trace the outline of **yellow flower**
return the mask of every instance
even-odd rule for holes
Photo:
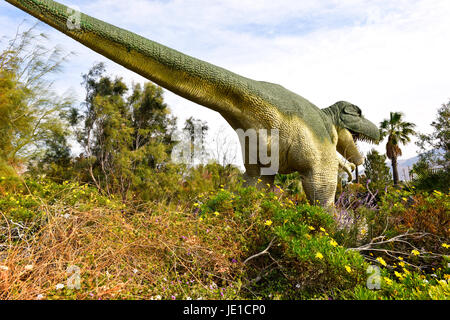
[[[272,225],[273,222],[270,220],[266,220],[265,223],[265,225],[269,226]]]
[[[220,213],[216,211],[215,213],[214,211],[214,215],[218,216],[219,214]]]
[[[323,259],[323,255],[319,252],[317,252],[315,256],[315,257],[319,259]]]
[[[335,247],[339,244],[333,239],[331,239],[330,242],[331,245]]]
[[[384,277],[384,279],[387,285],[390,285],[394,282],[392,280],[386,277]]]
[[[444,280],[439,280],[438,282],[441,286],[446,287],[447,286],[447,282]]]
[[[416,250],[412,250],[411,252],[412,254],[417,256],[420,255],[420,252]]]
[[[263,181],[261,179],[257,179],[258,184],[259,183]]]
[[[346,265],[345,268],[348,273],[351,273],[352,271],[352,270],[350,266]]]
[[[309,240],[312,238],[311,235],[307,234],[304,236]]]
[[[398,259],[402,261],[403,259],[403,258],[399,256]]]
[[[322,227],[319,229],[323,232],[326,232],[326,230]]]
[[[402,267],[406,266],[405,265],[405,264],[406,263],[402,262],[397,263]]]
[[[447,249],[450,248],[450,245],[446,244],[447,243],[442,243],[442,247],[447,248]]]
[[[378,257],[376,260],[381,264],[384,266],[387,266],[387,264],[382,257]]]
[[[195,208],[196,207],[199,206],[199,203],[194,203]]]
[[[402,277],[404,276],[400,273],[396,271],[394,271],[395,276],[399,278],[400,279],[404,278]]]
[[[311,226],[307,227],[311,230],[315,230],[315,228]]]
[[[268,182],[267,185],[266,183],[267,187],[269,187],[270,189],[270,184]]]

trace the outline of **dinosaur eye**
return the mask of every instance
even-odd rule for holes
[[[347,105],[349,106],[345,106],[343,110],[346,114],[349,114],[357,116],[361,116],[362,113],[360,108],[354,105]]]

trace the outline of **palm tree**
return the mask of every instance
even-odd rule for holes
[[[399,180],[398,174],[397,163],[397,158],[403,154],[399,146],[401,144],[406,145],[410,140],[410,136],[415,133],[413,129],[415,126],[415,124],[408,122],[403,121],[403,114],[399,112],[390,112],[390,119],[386,119],[380,123],[380,131],[381,139],[387,136],[388,140],[386,146],[386,153],[387,157],[391,160],[392,165],[393,177],[394,185],[397,185]]]

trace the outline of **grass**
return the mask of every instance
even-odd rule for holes
[[[349,250],[353,230],[341,230],[330,214],[321,208],[298,200],[297,196],[278,187],[271,189],[264,186],[244,188],[239,185],[217,185],[182,199],[168,196],[158,200],[142,202],[132,201],[125,203],[114,197],[106,197],[90,186],[72,182],[56,183],[45,180],[28,179],[20,182],[15,178],[0,178],[0,299],[251,299],[449,299],[449,269],[446,265],[445,254],[448,250],[446,237],[439,237],[439,255],[426,257],[426,252],[406,253],[404,266],[386,256],[385,252]],[[380,290],[367,289],[368,268],[370,264],[379,268]],[[438,193],[430,200],[436,212],[438,206],[448,205],[448,196]],[[420,270],[412,266],[420,264],[419,257],[433,268]],[[411,225],[411,209],[406,207],[407,217],[405,225]],[[387,201],[396,201],[390,196],[383,199],[382,208],[389,208]],[[399,212],[392,211],[398,224]],[[376,229],[373,225],[367,233],[375,233]],[[368,242],[360,234],[357,241]],[[423,211],[420,216],[424,220]]]

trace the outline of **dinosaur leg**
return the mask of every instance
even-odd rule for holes
[[[324,170],[320,172],[316,172],[312,170],[307,174],[302,176],[302,183],[304,191],[311,205],[312,204],[319,204],[324,207],[331,207],[334,205],[335,195],[337,184],[337,168],[329,168],[331,169]]]
[[[353,177],[352,172],[353,171],[354,171],[356,167],[353,163],[347,163],[349,164],[344,163],[340,158],[338,159],[339,163],[339,167],[345,171],[348,175],[348,182],[351,182]]]

